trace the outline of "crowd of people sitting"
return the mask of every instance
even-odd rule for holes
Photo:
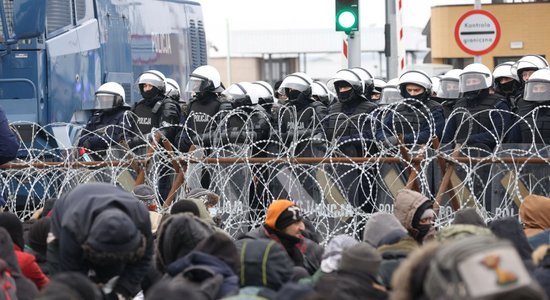
[[[335,232],[322,237],[300,207],[290,200],[282,199],[273,200],[267,209],[262,225],[234,238],[221,229],[208,213],[208,207],[215,206],[219,199],[215,193],[204,189],[196,189],[174,203],[166,213],[160,215],[150,204],[155,192],[146,185],[137,185],[132,193],[107,183],[86,183],[66,192],[58,199],[51,199],[30,220],[23,223],[14,213],[6,212],[0,213],[0,287],[8,299],[306,299],[547,299],[550,295],[550,221],[547,217],[550,212],[550,198],[534,195],[527,197],[520,208],[521,223],[515,218],[510,217],[486,221],[474,207],[459,209],[451,223],[441,228],[434,228],[437,206],[426,196],[409,189],[400,190],[396,197],[394,213],[379,212],[370,216],[360,236]]]

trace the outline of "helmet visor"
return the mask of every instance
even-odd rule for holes
[[[435,93],[437,93],[437,97],[447,99],[458,99],[459,97],[459,80],[446,79],[442,79],[440,82],[439,90]]]
[[[389,104],[402,100],[403,98],[398,88],[384,88],[382,91],[382,95],[379,103],[382,104]]]
[[[460,92],[462,93],[479,90],[485,89],[491,87],[486,84],[490,76],[485,74],[479,73],[463,73],[460,77]]]
[[[196,92],[194,93],[206,91],[213,87],[213,86],[212,82],[205,77],[199,75],[193,74],[192,74],[189,79],[187,84],[186,91],[189,92]]]
[[[524,94],[524,99],[527,101],[534,101],[539,102],[550,101],[550,82],[546,81],[541,81],[536,80],[532,81],[527,81]]]
[[[117,101],[117,97],[121,97],[120,96],[113,93],[110,93],[103,92],[99,93],[96,93],[95,96],[94,109],[102,110],[105,109],[110,109],[114,107]]]

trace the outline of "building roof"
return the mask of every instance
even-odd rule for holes
[[[334,29],[298,29],[296,30],[246,30],[232,31],[230,39],[232,55],[269,54],[321,53],[341,52],[344,37],[344,33],[340,32],[335,32]],[[384,51],[385,44],[384,31],[384,27],[370,27],[361,29],[361,51],[367,51],[380,52]],[[428,51],[426,44],[426,37],[422,35],[422,28],[408,27],[404,27],[404,37],[405,47],[407,51]]]

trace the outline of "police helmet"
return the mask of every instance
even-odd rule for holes
[[[541,102],[550,101],[550,69],[541,69],[534,72],[526,82],[524,93],[524,101]]]
[[[373,93],[376,93],[381,94],[383,88],[386,84],[386,82],[380,79],[374,79],[373,82],[374,87],[373,89]]]
[[[353,71],[359,75],[363,81],[363,90],[364,88],[363,94],[368,97],[372,94],[374,87],[374,77],[370,71],[364,68],[360,67],[355,67],[351,69]]]
[[[313,82],[312,87],[312,95],[313,97],[327,105],[328,105],[333,102],[334,96],[334,95],[323,82],[317,80]]]
[[[460,69],[453,69],[448,71],[440,77],[439,87],[436,92],[437,97],[444,99],[458,99],[460,95],[459,90],[460,74],[461,76],[462,70]]]
[[[512,67],[515,63],[513,61],[509,61],[500,64],[495,67],[493,71],[493,77],[496,83],[498,79],[505,77],[509,78],[513,78],[514,80],[518,80],[517,74],[512,73]]]
[[[397,78],[393,78],[386,83],[382,89],[381,100],[380,98],[379,104],[382,105],[390,104],[399,101],[403,99],[403,98],[400,91],[398,87],[399,79]]]
[[[549,64],[545,58],[539,55],[526,55],[518,60],[512,67],[512,71],[517,77],[518,81],[523,82],[522,73],[527,70],[538,70],[544,68],[548,68]]]
[[[431,95],[432,86],[432,82],[428,74],[423,71],[417,70],[408,70],[403,73],[399,78],[398,82],[399,88],[401,92],[401,95],[405,98],[411,97],[406,90],[406,86],[409,84],[413,84],[424,88],[424,92],[421,94],[424,98]]]
[[[141,74],[138,80],[138,82],[141,91],[143,83],[144,84],[149,84],[155,87],[163,94],[165,93],[166,89],[165,85],[165,81],[166,79],[164,74],[159,71],[155,70],[148,70]]]
[[[462,94],[467,92],[480,90],[487,89],[492,87],[493,81],[493,77],[491,72],[488,67],[480,63],[472,63],[464,68],[460,76],[459,89]]]
[[[294,100],[297,98],[291,98],[289,94],[290,90],[297,90],[306,97],[311,97],[311,86],[313,82],[310,76],[302,72],[297,72],[286,76],[279,87],[278,92],[280,95],[287,96],[290,100]]]
[[[350,85],[357,95],[362,95],[364,91],[364,83],[363,79],[356,70],[348,69],[341,69],[329,80],[327,85],[331,91],[338,95],[338,93],[340,86],[345,85]],[[372,83],[372,77],[371,80]]]
[[[120,107],[125,105],[125,91],[123,87],[119,83],[113,82],[107,82],[99,87],[95,92],[94,109],[101,110],[108,110],[116,107]]]
[[[231,103],[235,106],[246,106],[255,105],[259,103],[259,92],[261,88],[259,85],[254,84],[247,82],[234,83],[221,93],[222,99]]]
[[[170,78],[166,78],[166,91],[165,95],[170,98],[174,100],[179,101],[180,99],[180,90],[179,85],[174,79]]]
[[[274,99],[274,93],[273,89],[271,85],[265,81],[255,81],[251,84],[257,85],[261,88],[258,89],[259,94],[259,98],[258,103],[260,104],[273,103],[278,101],[275,97]]]
[[[432,83],[429,75],[424,72],[420,70],[410,70],[405,72],[399,77],[398,84],[402,90],[406,84],[414,84],[422,87],[428,92],[430,92],[432,87]]]
[[[190,76],[186,89],[187,92],[193,92],[197,93],[202,92],[219,92],[223,91],[223,87],[221,83],[221,78],[220,74],[217,69],[212,66],[208,65],[204,65],[199,67],[194,70]]]

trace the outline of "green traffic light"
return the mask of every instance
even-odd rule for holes
[[[347,33],[359,30],[359,0],[335,0],[335,27],[336,31],[343,31]]]
[[[344,11],[340,12],[337,18],[337,21],[340,26],[346,29],[348,29],[352,27],[356,24],[356,17],[352,12],[348,11]]]

